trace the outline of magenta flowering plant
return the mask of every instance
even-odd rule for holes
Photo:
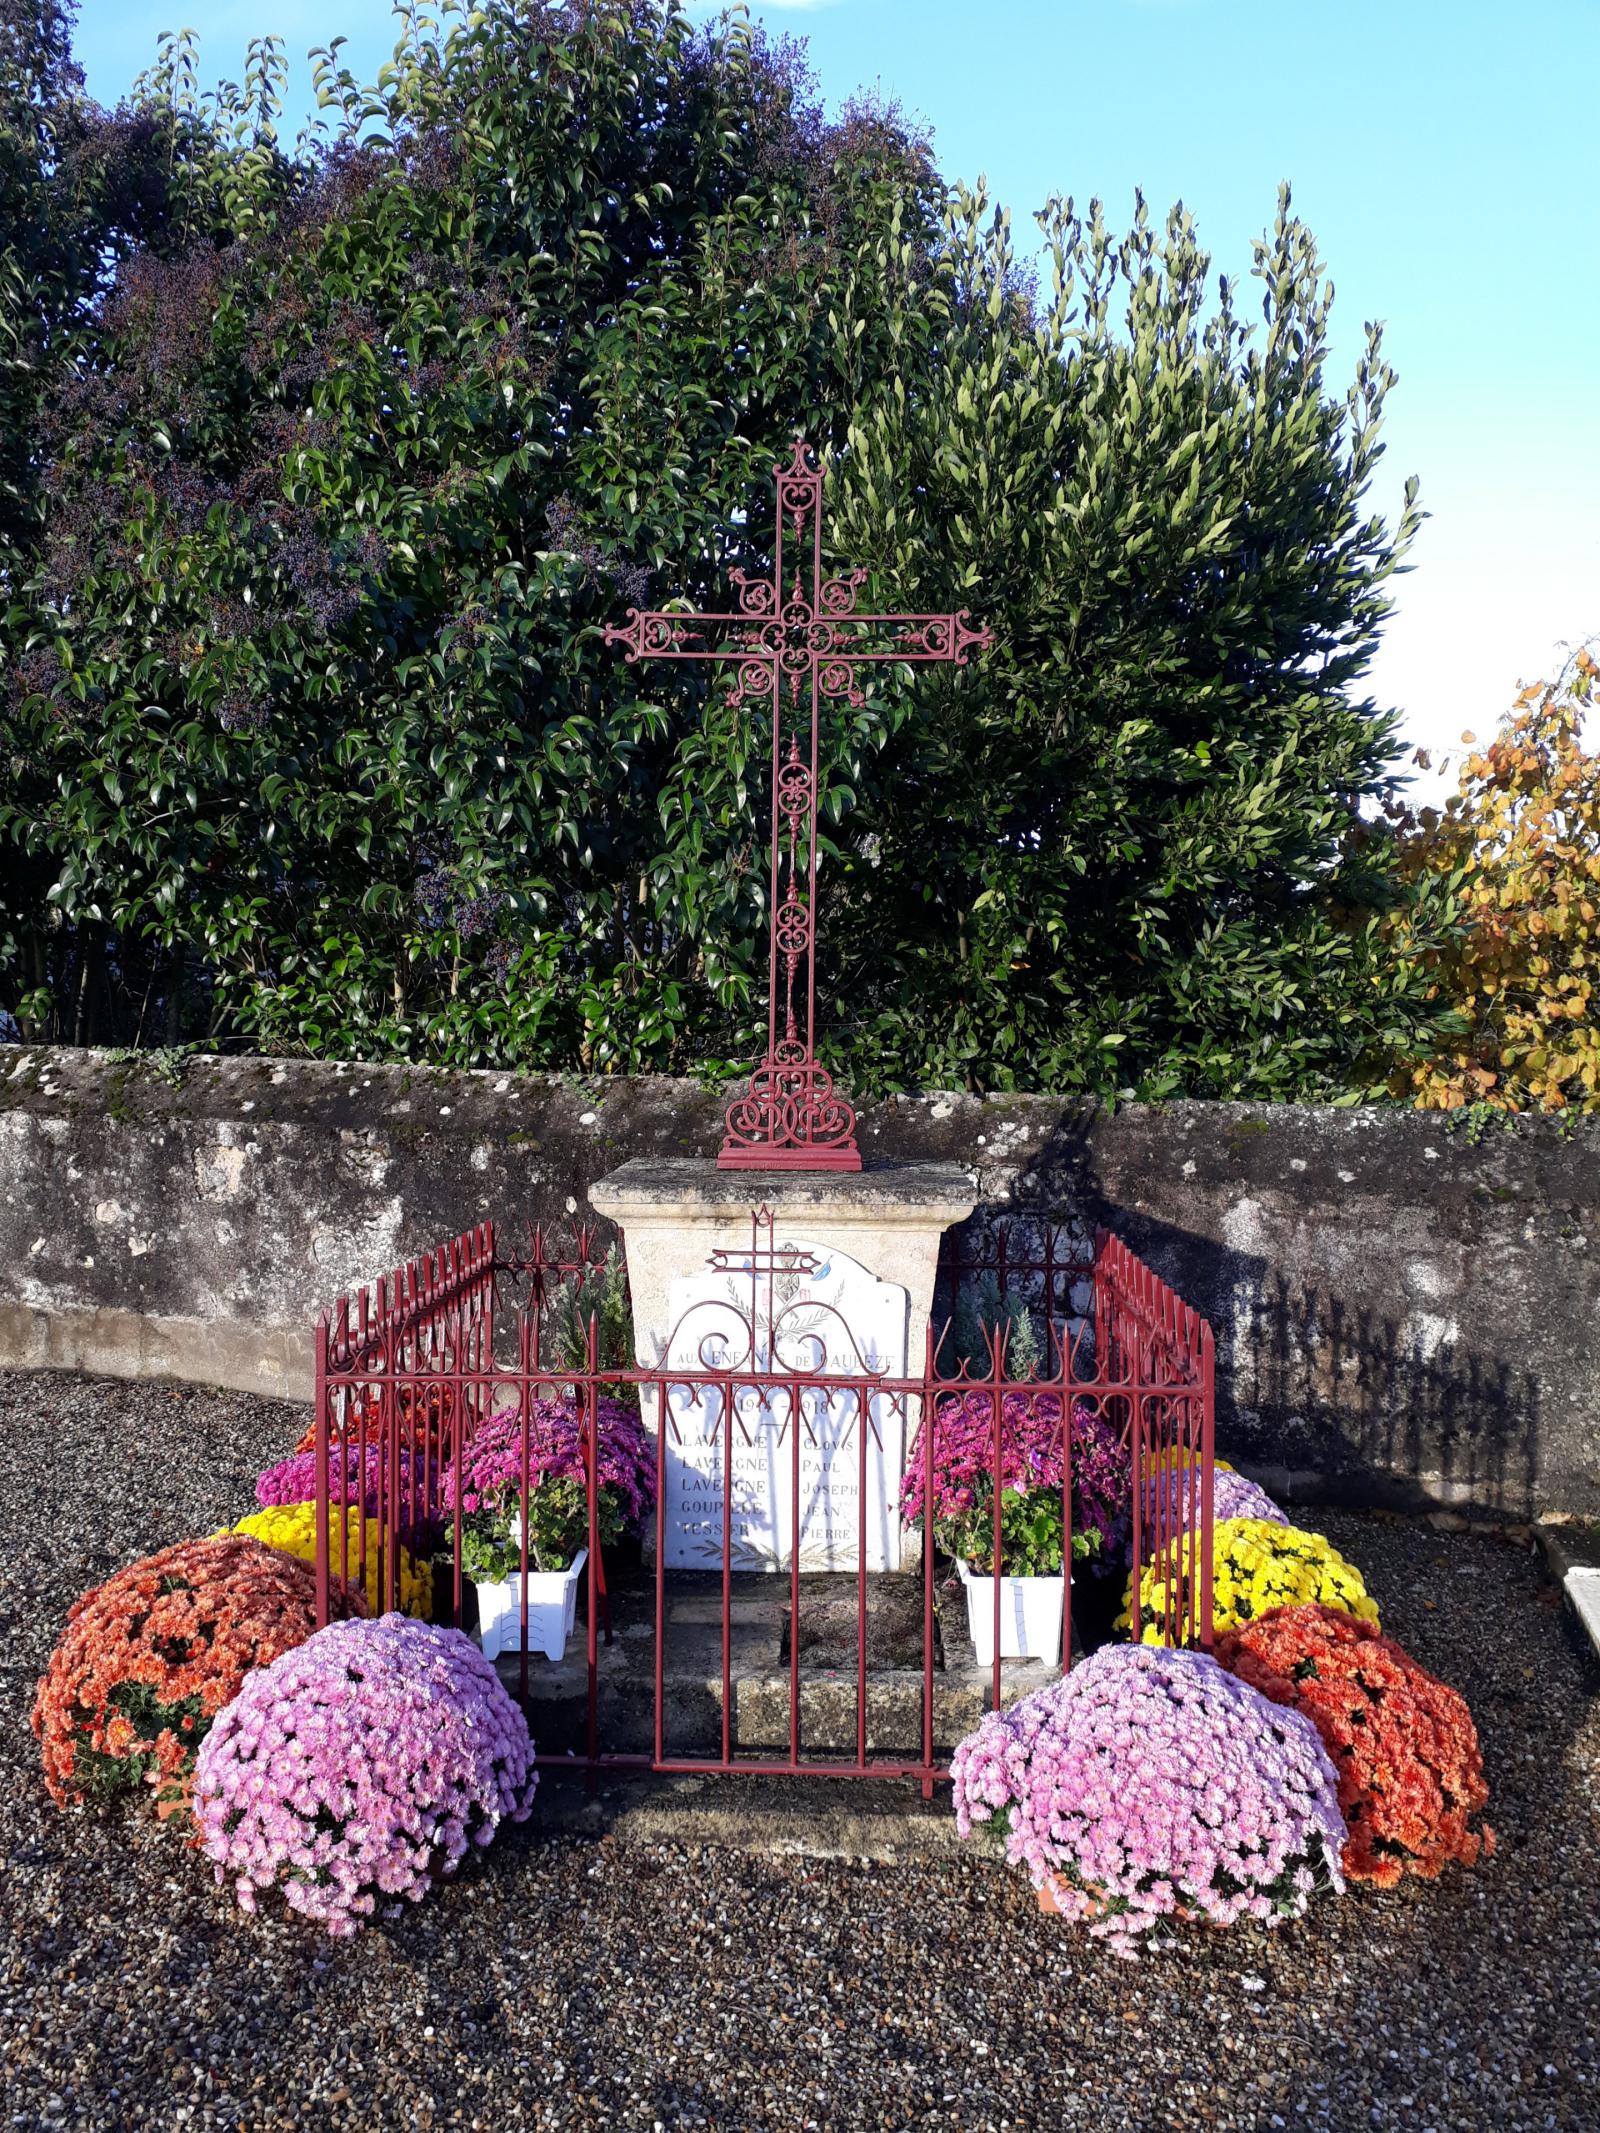
[[[1332,1765],[1312,1722],[1250,1690],[1205,1654],[1167,1647],[1107,1645],[1059,1680],[1000,1713],[990,1713],[954,1751],[952,1774],[959,1831],[986,1828],[1065,1916],[1081,1920],[1124,1955],[1136,1953],[1138,1936],[1168,1919],[1204,1918],[1221,1927],[1249,1918],[1271,1927],[1300,1915],[1318,1887],[1343,1890],[1340,1861],[1346,1834]]]
[[[568,1567],[589,1534],[584,1455],[578,1407],[571,1400],[536,1400],[529,1403],[526,1454],[528,1502],[522,1503],[524,1456],[521,1402],[495,1411],[476,1431],[442,1478],[442,1503],[452,1512],[460,1495],[468,1569],[476,1576],[504,1577],[520,1563],[521,1542],[515,1526],[525,1511],[530,1563],[547,1572]],[[596,1403],[597,1524],[603,1545],[642,1531],[655,1507],[656,1454],[636,1412],[613,1399],[601,1396]]]
[[[1120,1432],[1099,1411],[1082,1401],[1074,1402],[1072,1417],[1072,1486],[1075,1523],[1098,1536],[1095,1559],[1102,1567],[1119,1558],[1122,1546],[1131,1529],[1131,1457]]]
[[[369,1515],[378,1511],[388,1479],[388,1468],[381,1445],[369,1442],[364,1451],[355,1443],[329,1446],[329,1488],[338,1496],[342,1467],[344,1500],[353,1505],[363,1493]],[[317,1460],[315,1450],[293,1454],[259,1474],[255,1491],[260,1508],[273,1508],[316,1500]],[[395,1462],[395,1484],[402,1507],[413,1501],[413,1468],[415,1464],[415,1499],[424,1505],[428,1500],[432,1463],[401,1448]]]
[[[221,1884],[231,1879],[241,1908],[254,1911],[262,1894],[278,1887],[289,1906],[344,1936],[376,1914],[422,1898],[437,1878],[454,1873],[470,1849],[488,1845],[502,1821],[526,1819],[537,1781],[526,1721],[489,1662],[463,1633],[392,1613],[378,1620],[332,1623],[248,1679],[208,1734],[196,1762],[194,1802],[201,1843]]]
[[[992,1394],[977,1388],[936,1398],[932,1436],[934,1534],[940,1550],[992,1575],[995,1436]],[[1035,1525],[1055,1499],[1055,1571],[1060,1569],[1060,1502],[1063,1477],[1061,1396],[1045,1391],[1002,1395],[1000,1425],[1002,1574],[1025,1574],[1038,1566],[1007,1546],[1011,1530]],[[1116,1429],[1081,1399],[1071,1409],[1073,1554],[1076,1560],[1118,1558],[1130,1523],[1130,1461]],[[902,1517],[919,1523],[924,1505],[925,1457],[920,1423],[909,1450],[899,1501]]]
[[[388,1508],[392,1469],[381,1444],[369,1443],[365,1446],[330,1444],[328,1462],[330,1501],[376,1518]],[[436,1499],[434,1462],[402,1447],[394,1460],[391,1479],[398,1508],[398,1538],[414,1554],[431,1555],[439,1537],[439,1521],[430,1511]],[[262,1510],[316,1502],[318,1460],[315,1451],[297,1452],[260,1473],[256,1483],[256,1500]]]

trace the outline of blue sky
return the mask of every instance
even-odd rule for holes
[[[1402,711],[1408,737],[1437,751],[1457,749],[1464,727],[1485,735],[1519,683],[1554,669],[1563,644],[1600,633],[1600,185],[1593,160],[1592,97],[1600,71],[1600,0],[1270,0],[930,0],[752,0],[772,29],[803,35],[830,105],[861,87],[881,87],[926,122],[947,175],[986,178],[1027,235],[1029,212],[1054,191],[1103,196],[1115,223],[1141,185],[1156,210],[1182,197],[1221,268],[1243,271],[1284,176],[1321,243],[1337,290],[1339,376],[1352,365],[1365,318],[1385,320],[1388,357],[1399,373],[1375,501],[1391,509],[1405,473],[1418,473],[1429,512],[1373,677],[1373,692]],[[369,79],[395,41],[388,0],[81,0],[78,47],[92,93],[113,102],[153,55],[159,31],[189,23],[202,34],[202,79],[240,74],[247,39],[272,29],[287,40],[301,110],[311,105],[306,50],[344,32],[347,62]]]

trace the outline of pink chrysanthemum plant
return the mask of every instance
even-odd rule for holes
[[[502,1822],[526,1819],[537,1781],[527,1723],[491,1665],[464,1634],[391,1613],[380,1620],[332,1624],[252,1676],[211,1729],[196,1760],[194,1802],[202,1847],[247,1912],[273,1889],[293,1908],[340,1936],[422,1897],[476,1848],[488,1845]]]
[[[1343,1890],[1340,1862],[1346,1836],[1334,1770],[1312,1722],[1277,1706],[1198,1652],[1121,1644],[1106,1646],[1060,1680],[985,1720],[955,1751],[952,1770],[958,1827],[964,1836],[979,1828],[1003,1840],[1008,1860],[1026,1868],[1044,1906],[1083,1922],[1125,1956],[1136,1953],[1139,1937],[1169,1921],[1205,1919],[1220,1927],[1251,1919],[1271,1928],[1301,1915],[1317,1889]]]
[[[1060,1394],[1041,1391],[1002,1396],[999,1435],[1000,1509],[1000,1574],[1011,1576],[1058,1575],[1063,1561],[1063,1457]],[[981,1576],[994,1575],[994,1489],[996,1434],[992,1393],[978,1389],[940,1396],[935,1403],[932,1437],[934,1541],[940,1553]],[[1073,1564],[1120,1564],[1130,1518],[1130,1461],[1116,1429],[1087,1402],[1075,1401],[1071,1413]],[[899,1502],[902,1518],[920,1524],[924,1510],[926,1461],[920,1424],[910,1446]]]
[[[521,1529],[525,1516],[529,1569],[548,1573],[567,1569],[590,1538],[583,1443],[578,1408],[571,1400],[535,1400],[529,1403],[525,1459],[521,1403],[501,1408],[482,1423],[442,1479],[442,1500],[447,1516],[454,1513],[459,1495],[464,1566],[473,1578],[495,1580],[516,1574],[521,1564]],[[604,1396],[596,1401],[597,1535],[602,1548],[642,1533],[653,1512],[656,1492],[656,1454],[635,1410]]]

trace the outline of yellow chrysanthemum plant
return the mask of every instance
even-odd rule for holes
[[[358,1506],[329,1506],[331,1559],[336,1565],[342,1557],[346,1583],[364,1590],[370,1612],[377,1616],[382,1610],[382,1530],[377,1519],[366,1517],[364,1563],[362,1521]],[[306,1561],[316,1561],[316,1504],[299,1503],[261,1510],[239,1520],[233,1530]],[[432,1615],[432,1568],[425,1560],[416,1560],[408,1550],[396,1543],[396,1598],[401,1611],[427,1621]],[[340,1547],[341,1515],[344,1529]]]
[[[1212,1532],[1212,1635],[1219,1636],[1278,1607],[1316,1603],[1336,1608],[1377,1625],[1380,1613],[1359,1572],[1321,1534],[1260,1519],[1219,1520]],[[1193,1536],[1186,1532],[1142,1569],[1139,1600],[1139,1641],[1156,1645],[1167,1641],[1165,1624],[1188,1620],[1191,1588],[1199,1573]],[[1124,1634],[1133,1635],[1133,1593],[1131,1576],[1116,1627]]]

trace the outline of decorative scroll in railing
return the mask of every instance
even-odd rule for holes
[[[584,1765],[914,1777],[928,1789],[944,1772],[935,1737],[937,1571],[933,1520],[924,1516],[915,1546],[922,1618],[920,1742],[880,1753],[869,1736],[868,1437],[905,1448],[895,1496],[919,1479],[921,1504],[935,1502],[940,1433],[981,1444],[994,1565],[1002,1563],[1001,1498],[1020,1442],[1044,1445],[1062,1496],[1062,1666],[1072,1654],[1073,1441],[1083,1416],[1100,1418],[1126,1457],[1125,1533],[1133,1596],[1132,1635],[1193,1644],[1210,1642],[1214,1357],[1211,1327],[1114,1236],[1101,1231],[1087,1256],[1054,1229],[995,1233],[986,1252],[947,1261],[920,1354],[904,1375],[877,1370],[854,1343],[789,1337],[770,1215],[754,1213],[750,1252],[728,1256],[750,1273],[746,1337],[661,1351],[667,1362],[602,1368],[596,1330],[572,1306],[604,1258],[587,1230],[564,1255],[537,1229],[507,1252],[486,1223],[339,1304],[317,1329],[318,1602],[325,1615],[333,1577],[360,1574],[376,1522],[376,1598],[387,1608],[400,1599],[400,1550],[436,1553],[435,1613],[462,1618],[462,1488],[442,1486],[488,1415],[513,1407],[520,1417],[523,1496],[529,1479],[528,1418],[538,1400],[567,1404],[577,1433],[588,1517]],[[854,1741],[821,1752],[802,1738],[800,1440],[824,1411],[853,1416],[857,1495]],[[599,1649],[612,1638],[605,1551],[600,1544],[598,1457],[605,1399],[633,1405],[653,1428],[657,1487],[648,1625],[655,1640],[651,1750],[609,1747],[600,1734]],[[720,1645],[720,1739],[693,1753],[672,1740],[666,1664],[669,1578],[663,1522],[672,1428],[694,1410],[720,1479],[721,1543],[716,1562]],[[788,1464],[786,1502],[769,1513],[789,1602],[787,1738],[775,1752],[741,1753],[734,1731],[734,1437],[755,1418]],[[949,1334],[962,1294],[978,1288],[982,1337],[957,1357]],[[531,1693],[527,1605],[528,1536],[523,1522],[518,1689]],[[993,1578],[992,1704],[1004,1702],[1000,1578]],[[1025,1305],[1034,1334],[1032,1362],[1017,1366],[1015,1308]]]
[[[1094,1277],[1095,1254],[1092,1239],[1052,1220],[1015,1214],[990,1223],[976,1239],[956,1231],[947,1241],[941,1255],[935,1291],[934,1319],[942,1328],[953,1318],[959,1298],[987,1289],[1001,1308],[1022,1304],[1036,1320],[1056,1325],[1079,1314]]]

